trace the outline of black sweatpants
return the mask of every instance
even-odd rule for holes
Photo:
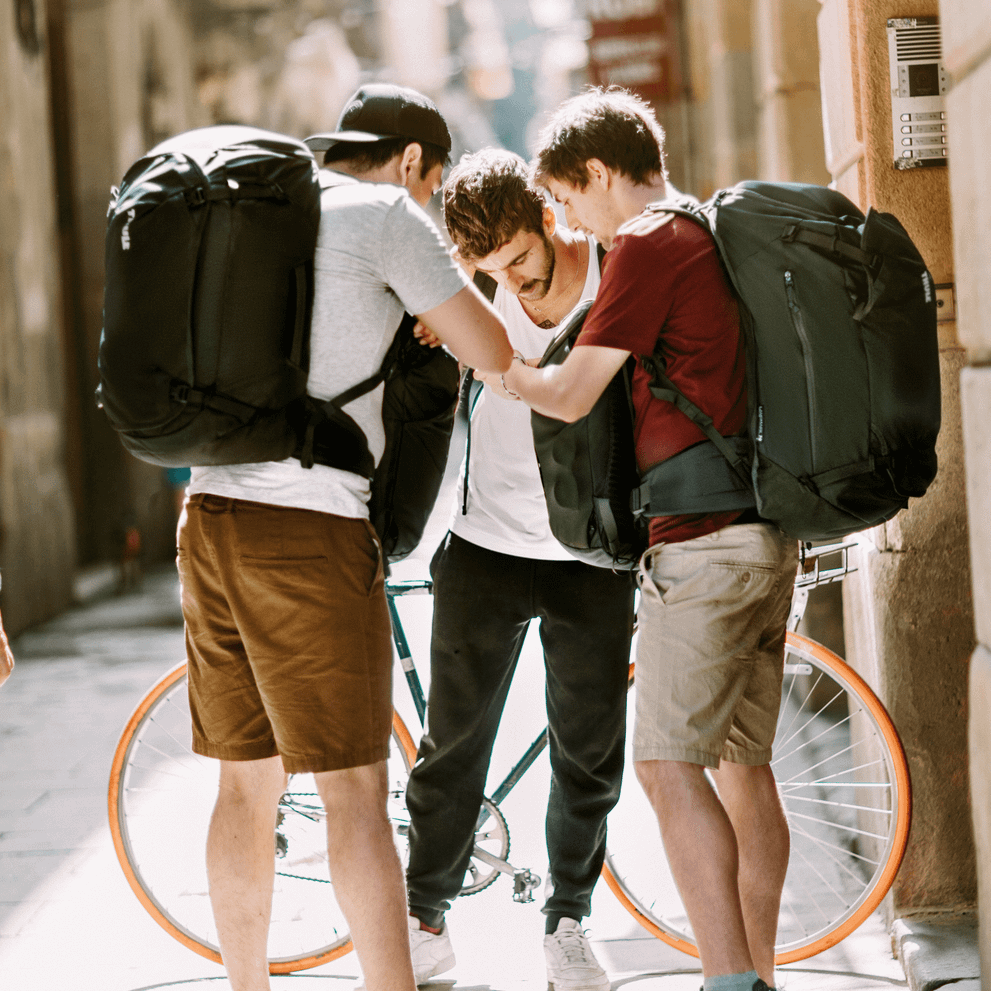
[[[591,894],[604,858],[607,816],[618,799],[624,758],[628,669],[633,619],[633,576],[572,561],[541,561],[496,553],[449,534],[433,558],[434,603],[427,727],[408,786],[407,803],[411,819],[408,882],[410,910],[428,925],[438,926],[462,886],[469,860],[494,741],[529,620],[538,617],[546,668],[546,698],[552,778],[545,825],[551,885],[544,913],[581,919],[589,914]]]

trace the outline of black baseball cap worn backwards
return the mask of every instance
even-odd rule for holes
[[[305,139],[305,144],[314,152],[325,151],[333,145],[343,142],[360,143],[381,141],[401,137],[442,147],[449,153],[452,146],[451,137],[446,124],[436,105],[427,97],[413,89],[385,83],[371,83],[360,88],[351,98],[341,113],[335,132],[314,135]]]

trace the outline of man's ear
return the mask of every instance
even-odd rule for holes
[[[602,161],[596,158],[592,158],[586,162],[586,166],[589,176],[590,181],[597,184],[604,189],[608,189],[611,184],[611,180],[612,176],[611,171]]]
[[[549,204],[545,203],[542,213],[542,226],[546,237],[550,238],[555,232],[557,225],[557,216],[553,207]]]
[[[419,178],[423,154],[422,146],[416,142],[411,142],[403,151],[400,162],[400,174],[403,186],[407,186],[409,175],[414,174]]]

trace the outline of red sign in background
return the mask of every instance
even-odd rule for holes
[[[585,7],[591,30],[588,68],[590,83],[605,86],[616,84],[633,91],[649,102],[656,104],[671,102],[680,96],[680,78],[677,5],[669,0],[587,0]]]

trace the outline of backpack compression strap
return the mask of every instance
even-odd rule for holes
[[[756,500],[746,463],[749,446],[743,438],[722,436],[715,428],[712,418],[686,397],[661,370],[658,360],[653,356],[640,356],[641,363],[651,378],[650,391],[654,398],[674,405],[704,433],[715,449],[701,443],[661,462],[643,474],[643,480],[631,497],[631,507],[634,513],[650,516],[692,513],[719,512],[754,507]]]

